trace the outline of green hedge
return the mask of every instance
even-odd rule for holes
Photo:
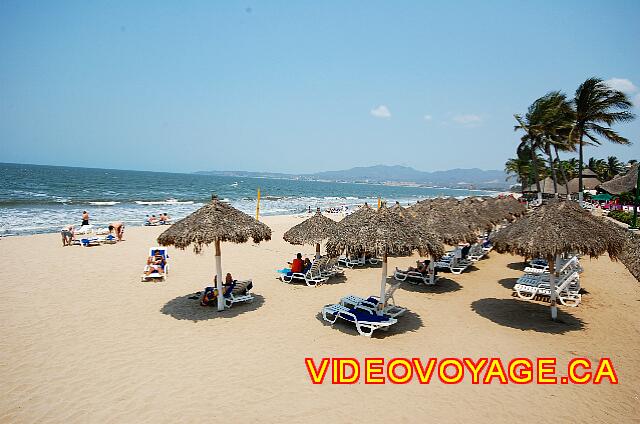
[[[626,224],[631,225],[633,214],[631,213],[619,210],[614,210],[609,212],[608,216],[618,221],[622,222]]]

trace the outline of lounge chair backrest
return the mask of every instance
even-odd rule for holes
[[[168,252],[166,248],[160,247],[151,247],[149,251],[149,256],[154,256],[156,250],[160,252],[162,256],[165,260],[169,258]]]

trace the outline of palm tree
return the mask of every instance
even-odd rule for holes
[[[574,117],[570,102],[566,99],[566,95],[558,91],[552,91],[537,100],[529,107],[524,119],[516,115],[519,125],[515,129],[524,129],[533,149],[538,148],[546,154],[554,186],[554,194],[558,193],[557,184],[558,180],[552,149],[558,155],[558,150],[572,150],[572,146],[565,142],[568,138]],[[566,184],[566,177],[563,175]]]
[[[583,183],[582,173],[583,167],[583,148],[587,141],[596,145],[600,144],[597,136],[614,143],[621,144],[630,144],[630,141],[610,128],[615,123],[627,122],[636,118],[633,113],[628,111],[633,105],[624,92],[610,88],[601,78],[591,77],[581,84],[576,91],[574,101],[575,121],[570,138],[578,144],[579,156],[579,196],[582,201]]]
[[[624,171],[624,165],[617,157],[613,156],[609,156],[606,161],[606,179],[609,180],[616,176]]]
[[[597,159],[593,157],[590,157],[587,163],[587,168],[595,172],[600,180],[605,180],[607,172],[607,166],[606,162],[602,159]]]
[[[541,177],[534,174],[534,170],[532,165],[531,154],[528,143],[524,142],[518,146],[517,153],[517,157],[515,158],[508,159],[505,165],[505,171],[508,175],[507,180],[514,176],[516,177],[521,185],[523,191],[530,185],[532,181],[539,181]],[[536,153],[536,160],[539,161],[541,160]]]
[[[539,158],[535,152],[540,148],[540,138],[530,124],[529,119],[525,116],[524,120],[520,115],[516,114],[514,116],[519,125],[515,126],[513,130],[523,129],[526,133],[520,138],[521,142],[518,147],[519,151],[527,148],[530,154],[531,162],[534,173],[534,177],[539,199],[542,195],[540,183],[540,174],[538,162]]]

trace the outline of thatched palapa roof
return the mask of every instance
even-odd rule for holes
[[[284,233],[283,239],[288,242],[295,245],[314,244],[319,243],[328,238],[334,233],[337,226],[337,222],[323,215],[318,208],[316,213],[312,217],[307,219],[301,223],[296,225]]]
[[[407,251],[417,250],[423,255],[428,254],[438,258],[444,254],[444,247],[440,239],[427,228],[416,221],[406,218],[400,213],[392,211],[382,206],[378,212],[366,207],[358,211],[359,215],[353,214],[339,223],[335,234],[328,241],[326,247],[330,255],[337,256],[346,248],[357,251],[365,251],[374,253],[403,254]]]
[[[619,227],[603,218],[595,216],[584,210],[575,202],[562,202],[554,201],[537,208],[525,217],[518,220],[493,235],[492,241],[496,250],[501,253],[506,252],[530,258],[542,257],[547,258],[553,258],[559,254],[574,252],[595,257],[608,253],[611,258],[616,259],[621,255],[625,241],[624,231]]]
[[[266,225],[258,221],[252,217],[219,200],[216,196],[212,196],[211,202],[184,218],[176,222],[158,237],[158,244],[165,246],[172,245],[183,250],[193,243],[195,253],[200,253],[203,246],[213,243],[217,240],[224,242],[245,243],[251,238],[255,243],[271,239],[271,229]]]
[[[639,166],[640,168],[640,163],[636,163],[625,175],[617,176],[611,180],[607,182],[601,184],[597,187],[609,193],[618,195],[627,192],[633,192],[634,188],[636,188]]]

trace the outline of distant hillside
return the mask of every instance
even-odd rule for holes
[[[500,189],[505,189],[509,187],[505,173],[499,170],[463,169],[430,172],[420,171],[410,167],[397,165],[393,166],[377,165],[368,167],[357,167],[346,170],[334,171],[327,171],[310,174],[303,174],[299,175],[276,173],[240,171],[201,171],[197,174],[245,177],[281,178],[294,179],[338,181],[345,182],[392,183],[411,183],[434,186],[457,188]]]

